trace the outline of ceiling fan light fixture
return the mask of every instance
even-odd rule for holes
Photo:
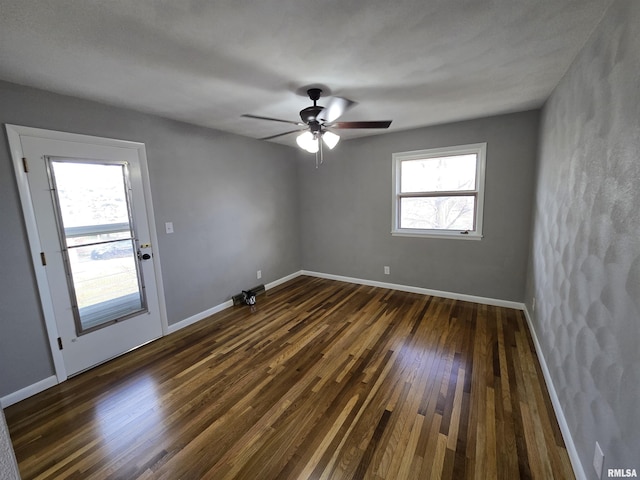
[[[313,139],[306,150],[310,153],[315,153],[319,151],[319,146],[318,141],[317,139]]]
[[[327,147],[330,149],[332,149],[336,146],[340,139],[340,136],[330,131],[325,131],[324,133],[323,131],[322,139]]]
[[[318,140],[313,133],[309,131],[305,131],[305,132],[298,136],[296,139],[297,144],[303,149],[310,153],[316,153],[319,149]]]

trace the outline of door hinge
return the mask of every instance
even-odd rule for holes
[[[22,160],[24,172],[27,173],[29,172],[28,163],[28,162],[25,156],[24,158],[23,156]]]
[[[63,350],[63,346],[61,337],[58,337],[57,339],[59,350]]]
[[[47,265],[46,257],[45,252],[41,252],[40,254],[41,260],[42,265],[45,266]]]

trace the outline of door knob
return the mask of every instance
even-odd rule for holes
[[[151,258],[151,255],[147,253],[143,254],[138,250],[137,255],[139,260],[147,260]]]

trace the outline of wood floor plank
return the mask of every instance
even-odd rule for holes
[[[376,480],[572,478],[573,474],[522,311],[302,276],[259,296],[256,308],[233,307],[82,374],[7,409],[5,413],[23,479],[216,479],[359,479]]]

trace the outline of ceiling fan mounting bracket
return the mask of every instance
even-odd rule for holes
[[[318,88],[311,88],[307,90],[307,93],[310,99],[314,102],[314,106],[315,106],[315,102],[320,98],[322,91],[322,89]]]

